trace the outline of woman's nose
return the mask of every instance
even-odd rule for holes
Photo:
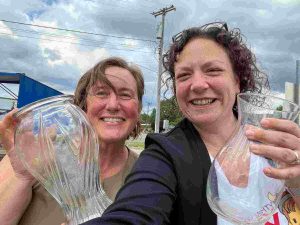
[[[111,93],[109,96],[108,100],[107,101],[107,109],[111,111],[115,111],[119,110],[119,100],[118,96],[114,93]]]
[[[210,86],[209,85],[207,81],[207,78],[205,76],[201,71],[198,71],[194,73],[192,77],[191,82],[190,90],[196,92],[198,92],[206,89]]]

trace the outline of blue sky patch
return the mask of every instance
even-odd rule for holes
[[[27,13],[28,17],[29,15],[30,20],[33,20],[37,18],[45,12],[47,10],[42,9],[40,10],[34,10]]]

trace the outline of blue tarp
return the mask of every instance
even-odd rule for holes
[[[52,96],[64,94],[60,92],[31,78],[22,73],[6,73],[0,72],[0,83],[10,83],[19,84],[18,100],[17,107],[19,108],[25,105],[38,100],[41,99]]]

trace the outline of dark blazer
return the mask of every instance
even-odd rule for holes
[[[85,225],[108,224],[123,224],[140,225],[145,224],[158,225],[162,224],[187,225],[217,225],[217,220],[215,215],[209,208],[206,197],[206,186],[207,178],[211,162],[205,146],[198,133],[191,123],[186,118],[173,129],[169,132],[164,134],[152,134],[147,136],[145,143],[145,149],[141,154],[132,171],[128,176],[124,185],[118,193],[115,201],[105,212],[101,218],[97,218],[85,223]]]

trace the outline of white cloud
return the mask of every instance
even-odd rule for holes
[[[73,4],[61,4],[60,7],[72,18],[77,19],[75,20],[79,19],[79,15],[80,15],[76,9]]]
[[[273,5],[275,3],[276,5],[276,3],[285,5],[296,4],[300,4],[300,0],[272,0]]]
[[[72,65],[78,68],[81,74],[90,68],[100,60],[104,58],[108,57],[109,54],[106,49],[102,48],[96,48],[96,47],[91,50],[87,48],[80,48],[80,38],[74,34],[59,30],[53,29],[44,29],[40,37],[39,42],[39,46],[41,49],[43,55],[47,60],[48,64],[52,67],[65,64]],[[36,19],[34,23],[42,26],[49,27],[57,28],[57,21],[46,21]],[[71,13],[73,6],[68,6],[70,7],[66,7]],[[37,27],[34,27],[35,30],[41,31],[41,29]]]
[[[276,97],[278,97],[284,99],[285,99],[285,93],[276,91],[272,91],[270,94]]]
[[[136,47],[138,45],[136,40],[130,40],[126,39],[124,42],[124,46],[132,49]]]
[[[32,26],[31,28],[34,30],[39,31],[41,31],[41,29],[40,27],[50,27],[55,28],[59,27],[57,26],[57,22],[56,20],[48,21],[36,19],[33,22],[32,20],[32,24],[37,26]],[[43,32],[52,33],[57,33],[57,30],[53,29],[46,29],[44,30],[43,31]],[[38,26],[41,26],[39,27],[36,27]]]
[[[91,51],[79,49],[81,48],[75,43],[79,43],[78,37],[77,39],[75,35],[67,35],[72,38],[72,43],[67,39],[63,37],[56,37],[51,39],[56,41],[49,41],[49,37],[41,36],[39,43],[40,48],[42,49],[43,55],[47,60],[48,64],[52,66],[67,64],[72,65],[78,67],[81,73],[85,72],[88,69],[93,66],[97,62],[102,59],[108,57],[109,54],[106,49],[102,48],[95,48]],[[51,57],[51,52],[54,57],[55,58]]]
[[[259,9],[256,11],[258,16],[261,17],[265,18],[263,19],[271,18],[272,16],[272,12],[268,11],[270,10],[263,9]]]
[[[4,22],[0,21],[0,36],[4,36],[9,37],[13,39],[17,39],[17,37],[16,35],[15,37],[13,32]]]

